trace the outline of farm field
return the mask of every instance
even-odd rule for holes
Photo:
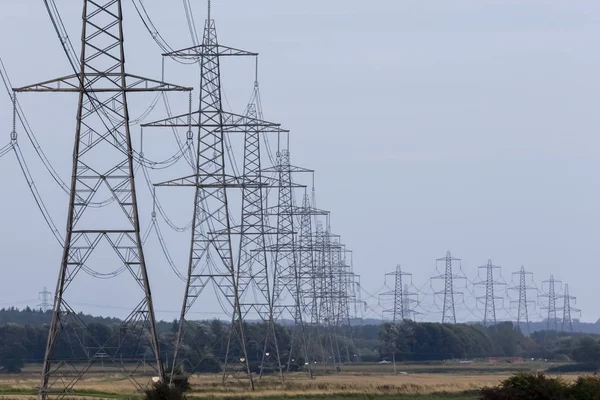
[[[253,393],[233,384],[227,388],[222,387],[219,374],[203,374],[191,376],[190,382],[192,389],[188,394],[188,398],[203,398],[236,399],[251,398],[255,400],[266,399],[288,398],[296,400],[377,399],[432,400],[451,399],[464,400],[477,398],[476,391],[482,387],[495,385],[515,372],[521,370],[533,371],[547,369],[551,364],[530,363],[517,365],[491,365],[483,363],[464,365],[423,365],[401,364],[397,366],[397,374],[393,375],[393,365],[359,364],[344,367],[344,372],[333,374],[317,367],[314,379],[310,380],[306,374],[299,372],[287,375],[283,384],[274,376],[266,376],[255,380],[256,389]],[[128,380],[106,371],[96,369],[76,386],[76,392],[68,398],[140,398],[141,394],[135,392]],[[39,365],[28,365],[22,374],[0,376],[0,398],[9,399],[13,398],[18,399],[33,398],[38,381]],[[562,376],[566,380],[575,379],[576,375],[570,376]]]

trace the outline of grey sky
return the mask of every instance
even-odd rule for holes
[[[593,297],[600,274],[595,251],[600,240],[600,192],[596,177],[600,160],[597,150],[599,71],[600,57],[595,49],[600,27],[600,4],[589,2],[478,0],[448,1],[351,0],[270,1],[215,0],[214,11],[220,43],[261,53],[259,73],[265,117],[292,129],[292,163],[316,169],[318,207],[332,209],[332,227],[354,251],[354,267],[371,294],[383,284],[383,274],[401,263],[420,288],[435,269],[435,260],[449,250],[463,261],[463,270],[475,281],[476,267],[489,259],[502,266],[505,280],[522,265],[534,273],[538,285],[551,274],[569,284],[570,292],[577,296],[584,320],[595,321],[599,316]],[[39,214],[12,155],[1,158],[3,211],[0,218],[4,275],[0,283],[0,304],[13,304],[35,298],[44,285],[53,292],[61,254]],[[0,5],[0,53],[16,86],[71,73],[41,1],[25,0]],[[69,178],[76,98],[69,95],[31,94],[19,98],[46,152],[65,179]],[[128,72],[154,77],[160,76],[160,54],[129,3],[125,1]],[[156,251],[157,241],[147,250],[151,282],[160,318],[173,318],[180,306],[181,286]],[[191,46],[181,1],[146,0],[147,8],[164,37],[176,48]],[[227,61],[223,68],[225,93],[234,111],[242,111],[252,89],[253,61]],[[61,231],[64,227],[67,198],[51,183],[21,131],[20,140],[36,181]],[[165,201],[177,221],[184,225],[191,214],[191,192],[178,196],[165,192]],[[74,43],[79,37],[81,9],[70,0],[57,0]],[[167,64],[167,81],[197,86],[196,68]],[[189,234],[166,234],[180,270],[185,268]],[[151,156],[164,159],[172,153],[159,151],[172,135],[154,130],[143,139]],[[82,304],[119,305],[118,297],[94,293],[91,280],[81,287]],[[3,91],[0,97],[0,127],[7,143],[12,109]],[[143,192],[142,225],[147,226],[151,203],[141,180],[137,188]],[[135,116],[151,103],[152,96],[129,99]],[[204,1],[194,1],[196,21],[201,29],[205,16]],[[185,112],[186,95],[173,96],[175,112]],[[117,310],[78,306],[85,311],[103,314],[122,314]],[[176,177],[178,172],[165,172],[159,177]],[[151,119],[165,116],[158,108]]]

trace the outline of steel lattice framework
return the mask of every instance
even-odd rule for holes
[[[430,278],[433,279],[444,279],[444,290],[434,294],[443,294],[443,304],[442,323],[449,323],[456,324],[455,297],[456,294],[463,294],[460,292],[455,292],[454,281],[458,279],[466,279],[465,277],[453,274],[453,270],[452,263],[456,262],[460,263],[460,259],[452,258],[450,251],[448,251],[446,257],[437,259],[435,263],[443,261],[445,265],[444,273],[440,275]]]
[[[547,325],[546,330],[548,331],[552,328],[556,331],[558,331],[558,319],[557,312],[556,301],[559,297],[556,293],[556,289],[555,287],[556,283],[560,283],[561,281],[555,279],[552,274],[548,280],[542,282],[548,284],[548,292],[540,297],[548,297],[548,306],[541,309],[547,309],[548,313],[547,320]]]
[[[332,257],[333,235],[330,234],[329,229],[325,230],[322,221],[318,220],[316,225],[314,246],[315,248],[315,274],[318,287],[316,300],[319,304],[316,308],[317,314],[313,319],[319,324],[324,326],[326,333],[322,346],[325,357],[331,358],[333,364],[341,368],[341,355],[336,325],[337,319],[336,314],[335,283],[334,270]]]
[[[533,276],[533,273],[527,272],[523,265],[518,272],[513,272],[513,276],[515,275],[519,275],[519,285],[511,287],[509,289],[518,291],[519,298],[514,302],[518,303],[517,324],[520,327],[521,322],[525,321],[527,330],[526,334],[529,335],[530,333],[529,319],[528,304],[532,303],[535,304],[534,300],[529,302],[527,294],[529,290],[537,290],[537,288],[527,285],[527,276]]]
[[[565,331],[565,326],[568,326],[569,332],[573,333],[572,318],[572,312],[579,313],[581,310],[573,307],[572,304],[575,304],[576,300],[576,296],[569,296],[569,289],[568,284],[565,284],[564,293],[561,297],[562,297],[564,302],[562,312],[563,310],[563,315],[561,327],[561,331]]]
[[[474,285],[485,286],[485,296],[476,298],[479,300],[484,299],[484,314],[483,325],[488,327],[488,324],[495,325],[497,324],[496,315],[496,301],[504,298],[495,296],[495,290],[496,286],[506,285],[502,282],[496,281],[494,277],[494,271],[496,270],[500,271],[501,267],[493,265],[491,260],[488,260],[488,263],[484,266],[480,266],[479,269],[485,269],[486,273],[486,280],[484,281],[476,282]]]
[[[239,115],[224,111],[222,102],[220,58],[232,56],[257,56],[257,54],[224,46],[218,43],[215,22],[210,16],[210,1],[201,45],[165,54],[170,57],[199,59],[201,68],[200,79],[200,102],[199,111],[181,115],[144,125],[150,127],[198,127],[198,141],[196,174],[158,184],[158,186],[188,186],[196,188],[191,245],[186,286],[174,356],[173,369],[190,359],[185,359],[178,363],[178,358],[184,339],[188,334],[191,326],[186,316],[207,285],[212,284],[218,299],[224,300],[231,313],[231,324],[225,359],[221,360],[224,383],[228,377],[241,378],[240,371],[246,377],[248,386],[253,390],[254,384],[249,365],[243,322],[244,311],[241,304],[239,286],[240,266],[234,258],[232,235],[239,235],[244,228],[232,226],[232,214],[228,201],[228,189],[246,189],[263,187],[264,183],[258,176],[237,176],[228,172],[232,169],[226,163],[225,135],[232,133],[254,134],[257,130],[262,133],[281,132],[279,124],[262,121],[248,115]],[[188,365],[188,369],[194,370],[197,365]],[[199,345],[195,350],[201,354]]]
[[[297,208],[294,204],[294,188],[298,186],[293,183],[292,176],[294,172],[314,172],[303,168],[291,166],[289,149],[278,150],[276,165],[262,170],[267,174],[275,174],[278,182],[278,200],[275,215],[277,220],[275,244],[266,246],[266,250],[273,253],[273,279],[272,302],[275,314],[275,321],[285,316],[291,317],[294,322],[294,328],[292,334],[291,347],[288,353],[287,370],[289,371],[292,360],[295,341],[299,343],[300,353],[305,360],[309,360],[307,339],[303,312],[305,308],[302,296],[302,288],[301,267],[299,261],[299,247],[295,229]],[[309,362],[308,367],[308,373],[312,378],[312,368]]]
[[[63,256],[56,290],[40,388],[40,398],[46,398],[53,394],[62,399],[69,392],[94,363],[104,360],[111,361],[140,391],[150,383],[150,377],[143,375],[140,369],[146,347],[150,348],[155,359],[154,374],[164,375],[159,350],[152,299],[141,242],[133,166],[133,154],[130,132],[127,93],[153,91],[181,91],[189,89],[125,73],[122,0],[84,0],[81,55],[79,73],[17,89],[16,92],[73,92],[79,94],[70,198]],[[82,270],[94,275],[94,266],[106,265],[105,253],[96,250],[103,245],[112,249],[117,270],[107,276],[116,276],[122,271],[128,271],[133,279],[131,290],[137,289],[141,298],[129,315],[111,337],[102,339],[92,333],[67,301],[69,289],[76,284],[76,278]],[[56,347],[66,344],[70,345],[72,357],[67,360],[55,358]]]
[[[393,289],[383,293],[379,296],[382,298],[392,298],[393,302],[392,308],[382,310],[385,313],[390,313],[392,316],[392,323],[402,322],[406,319],[409,319],[409,305],[404,303],[408,297],[408,293],[405,293],[405,289],[403,281],[403,277],[410,277],[412,280],[412,274],[402,271],[401,265],[397,265],[395,272],[385,273],[384,284],[388,285],[385,281],[389,277],[393,277],[394,284]]]

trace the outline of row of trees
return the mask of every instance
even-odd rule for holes
[[[383,359],[399,361],[422,361],[513,356],[571,360],[587,363],[600,363],[600,345],[599,336],[584,334],[571,334],[541,331],[528,336],[523,335],[519,328],[508,322],[489,327],[473,324],[420,323],[406,321],[400,324],[362,325],[345,332],[338,329],[328,331],[322,327],[307,327],[310,360],[306,360],[289,325],[277,325],[276,331],[282,363],[293,363],[292,368],[301,367],[306,362],[328,362],[332,359],[340,359],[344,362],[376,362]],[[120,320],[79,315],[89,328],[86,332],[74,330],[66,323],[56,350],[56,359],[85,359],[101,345],[109,353],[115,349],[125,358],[145,358],[150,362],[153,356],[150,344],[143,336],[122,329]],[[4,371],[15,372],[26,362],[37,363],[43,360],[48,333],[49,312],[29,309],[21,310],[7,309],[0,312],[0,364]],[[218,360],[225,357],[230,328],[228,323],[217,320],[195,322],[189,326],[180,357],[188,359],[197,371],[219,371]],[[247,323],[245,328],[249,361],[252,369],[258,369],[262,358],[266,325],[261,323]],[[161,351],[169,362],[174,351],[178,321],[158,323]],[[321,351],[321,345],[327,342],[335,337],[336,355]]]

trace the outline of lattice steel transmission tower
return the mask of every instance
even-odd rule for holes
[[[337,311],[335,291],[335,276],[332,258],[333,256],[333,235],[330,234],[329,229],[325,229],[322,221],[317,220],[315,232],[315,275],[317,276],[318,294],[318,304],[316,321],[323,326],[326,333],[324,339],[323,347],[325,355],[325,362],[331,359],[332,363],[341,369],[341,354],[337,332]]]
[[[565,284],[564,293],[561,297],[563,298],[564,302],[562,310],[563,311],[563,315],[561,327],[561,331],[565,331],[565,325],[567,325],[570,332],[573,332],[572,319],[572,312],[578,313],[582,310],[576,308],[571,305],[576,303],[576,296],[569,296],[569,291],[568,284]]]
[[[318,209],[312,206],[308,193],[304,193],[303,199],[301,207],[295,207],[295,214],[300,218],[300,222],[298,250],[301,282],[301,296],[304,300],[303,304],[305,308],[306,322],[318,327],[320,322],[318,310],[321,294],[319,293],[320,273],[316,264],[315,243],[316,238],[313,231],[313,219],[320,216],[325,218],[329,215],[328,211]]]
[[[272,300],[266,235],[273,234],[274,230],[267,225],[264,188],[260,185],[245,185],[242,189],[242,217],[240,227],[240,239],[237,270],[239,274],[238,288],[242,313],[244,317],[255,311],[265,324],[265,333],[260,371],[261,378],[266,369],[277,370],[283,380],[283,371],[277,339],[275,325],[275,318]],[[263,183],[261,156],[261,141],[263,133],[258,125],[247,128],[244,135],[244,155],[243,176],[245,181]],[[258,79],[256,79],[253,95],[247,107],[246,116],[256,121],[262,118],[262,105],[260,99]]]
[[[522,265],[519,272],[513,272],[513,276],[518,274],[519,278],[519,285],[508,288],[509,289],[518,291],[518,300],[512,302],[514,303],[518,303],[517,326],[519,326],[524,321],[526,324],[527,331],[527,335],[531,334],[530,333],[529,317],[528,308],[528,304],[531,303],[535,304],[534,300],[529,302],[527,294],[529,290],[537,290],[537,288],[527,285],[527,276],[533,276],[533,273],[527,272]]]
[[[228,377],[240,378],[244,375],[250,388],[255,388],[249,364],[243,322],[244,314],[240,299],[239,282],[242,265],[237,263],[234,256],[232,236],[242,234],[242,226],[233,226],[228,194],[231,189],[254,189],[264,187],[263,179],[253,176],[236,176],[234,167],[227,161],[225,141],[227,135],[235,133],[278,133],[282,131],[279,124],[259,120],[246,115],[240,115],[225,111],[222,102],[220,63],[221,57],[248,56],[256,58],[257,54],[219,44],[209,1],[207,18],[201,45],[165,54],[167,57],[197,59],[200,64],[200,110],[142,125],[146,127],[198,127],[198,142],[196,171],[193,175],[157,184],[157,186],[181,186],[196,187],[190,255],[185,293],[174,354],[173,369],[188,363],[188,370],[194,371],[199,363],[190,363],[190,357],[178,360],[184,339],[195,340],[190,334],[194,327],[188,319],[188,314],[196,301],[203,293],[207,285],[212,284],[216,298],[224,307],[224,311],[232,318],[225,356],[221,360],[224,384]],[[204,347],[195,345],[195,352],[201,361],[207,356],[198,350]],[[247,279],[247,271],[242,276]],[[262,306],[269,304],[263,301]]]
[[[433,277],[430,279],[442,279],[444,282],[444,290],[436,292],[437,295],[443,294],[443,302],[442,323],[456,323],[455,301],[454,296],[458,294],[462,295],[462,292],[455,292],[454,280],[466,280],[466,277],[459,275],[455,275],[453,272],[453,262],[458,262],[460,266],[461,259],[452,258],[450,251],[447,251],[446,257],[437,259],[436,262],[436,269],[437,267],[437,263],[444,261],[444,273]]]
[[[42,291],[38,293],[38,298],[41,302],[41,303],[37,305],[41,310],[45,312],[52,309],[52,303],[50,302],[52,293],[48,291],[46,287],[44,287]]]
[[[496,300],[503,300],[503,297],[499,297],[495,296],[495,287],[505,285],[505,283],[494,280],[494,270],[500,270],[500,266],[494,266],[489,259],[487,265],[478,267],[486,270],[486,281],[476,282],[474,285],[485,286],[485,296],[478,297],[477,300],[484,299],[485,305],[483,325],[487,327],[491,319],[492,325],[496,325],[497,322],[496,317]]]
[[[323,331],[319,319],[319,308],[321,295],[320,290],[321,278],[319,269],[317,265],[316,240],[313,230],[313,219],[320,217],[327,217],[330,212],[318,209],[312,206],[309,195],[305,192],[303,198],[301,207],[294,206],[294,213],[299,220],[299,229],[297,249],[298,252],[301,298],[304,299],[303,304],[304,321],[307,326],[307,337],[309,356],[309,362],[314,362],[319,358],[323,364],[326,362],[324,346],[322,339],[322,335]]]
[[[162,91],[184,91],[189,89],[125,73],[122,0],[84,0],[81,55],[78,73],[14,90],[18,92],[70,92],[79,94],[70,198],[63,256],[56,290],[40,388],[40,396],[43,400],[53,393],[60,398],[68,394],[96,362],[108,360],[141,391],[150,384],[150,376],[144,375],[139,367],[148,347],[154,359],[154,375],[164,376],[159,349],[152,298],[141,243],[137,201],[134,181],[133,152],[130,133],[127,94],[135,92]],[[100,339],[94,335],[67,301],[71,289],[77,285],[79,275],[82,271],[92,276],[115,277],[122,272],[131,274],[131,292],[137,290],[141,298],[119,328],[114,330],[109,338]],[[57,347],[71,345],[70,358],[64,354],[57,355]],[[101,274],[98,269],[114,265],[115,271]],[[108,260],[103,247],[114,257]]]
[[[548,285],[548,293],[540,296],[548,298],[548,306],[541,309],[548,309],[547,325],[546,330],[550,330],[550,328],[554,328],[555,331],[558,331],[558,322],[556,302],[559,297],[556,293],[555,286],[556,283],[560,283],[561,281],[556,280],[552,274],[549,279],[550,280],[543,281],[542,284],[547,283]]]
[[[387,287],[387,278],[393,279],[393,289],[390,290],[379,295],[382,298],[392,298],[393,304],[392,308],[384,309],[382,312],[392,314],[392,323],[402,322],[410,317],[407,313],[410,307],[408,304],[404,304],[407,299],[407,295],[405,293],[405,286],[403,282],[403,277],[409,277],[412,281],[412,274],[402,271],[401,265],[397,265],[395,272],[385,273],[384,283]]]
[[[410,292],[410,287],[405,283],[403,291],[403,303],[405,319],[410,320],[414,320],[417,314],[422,314],[416,310],[411,304],[419,304],[418,297],[418,293]]]
[[[346,362],[352,363],[352,357],[349,350],[352,345],[353,348],[352,329],[350,314],[350,304],[355,300],[351,297],[350,286],[350,282],[353,276],[350,265],[347,262],[346,255],[349,251],[345,245],[341,244],[340,239],[334,239],[333,255],[334,281],[334,287],[333,285],[335,303],[337,304],[336,315],[336,324],[344,341],[344,351],[346,358]]]
[[[277,219],[275,244],[267,247],[267,251],[272,252],[274,260],[272,302],[275,313],[275,321],[284,316],[290,316],[294,322],[294,326],[291,343],[288,355],[287,368],[288,372],[291,366],[295,341],[299,342],[300,354],[305,360],[309,360],[304,319],[305,308],[302,293],[303,282],[307,277],[301,276],[302,271],[299,258],[299,245],[295,230],[297,210],[294,204],[294,188],[298,186],[293,183],[292,176],[294,172],[314,172],[303,168],[293,166],[290,161],[290,154],[289,149],[282,149],[278,151],[276,165],[263,170],[264,173],[273,173],[277,176],[278,196],[276,215]],[[312,378],[312,367],[309,362],[308,367],[309,374]]]

